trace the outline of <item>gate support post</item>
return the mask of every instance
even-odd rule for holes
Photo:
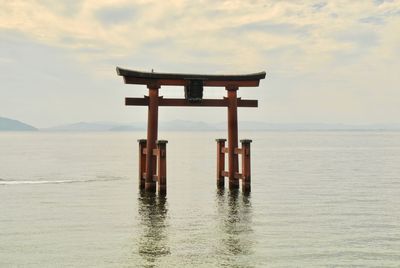
[[[167,186],[167,179],[166,166],[167,168],[166,161],[166,144],[169,142],[165,140],[161,140],[157,141],[157,161],[158,161],[157,165],[158,173],[157,171],[158,177],[157,175],[159,185],[158,190],[159,194],[165,195],[166,194]]]
[[[223,189],[224,187],[224,185],[225,177],[223,173],[225,170],[225,152],[222,150],[226,147],[225,146],[226,139],[216,139],[217,143],[217,188],[219,189]]]
[[[238,133],[237,112],[237,108],[238,104],[237,99],[237,94],[238,86],[228,86],[226,87],[228,99],[228,154],[229,166],[228,170],[229,184],[229,189],[239,189],[239,180],[236,175],[238,172],[238,154],[234,152],[237,147],[238,149]]]
[[[156,165],[157,163],[156,158],[153,154],[153,150],[156,149],[156,142],[158,134],[158,103],[159,95],[158,97],[159,89],[159,85],[150,84],[152,85],[148,85],[149,92],[148,115],[147,139],[146,158],[146,169],[145,186],[145,190],[149,192],[156,192],[156,182],[155,178],[156,172]]]
[[[144,154],[144,150],[146,149],[146,139],[140,139],[138,140],[139,146],[139,153],[138,157],[139,161],[139,169],[138,167],[139,173],[138,171],[139,179],[139,189],[143,190],[145,187],[145,180],[146,162],[146,154]]]
[[[252,140],[247,139],[243,139],[242,141],[241,139],[242,149],[242,191],[245,192],[250,192],[251,190],[251,169],[250,162],[251,164],[250,157],[251,153],[250,149],[250,145],[252,141]]]

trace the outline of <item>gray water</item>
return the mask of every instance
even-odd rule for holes
[[[400,132],[282,132],[264,132],[241,133],[243,138],[252,138],[252,192],[248,197],[240,192],[217,191],[215,179],[216,145],[215,138],[223,138],[226,133],[160,133],[159,137],[170,141],[167,146],[168,176],[168,193],[166,198],[140,194],[138,190],[137,171],[137,139],[145,137],[143,133],[0,133],[0,267],[400,267]]]

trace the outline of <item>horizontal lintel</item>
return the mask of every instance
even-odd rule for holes
[[[204,99],[200,101],[196,102],[189,102],[188,100],[184,99],[167,98],[159,97],[158,102],[158,106],[175,106],[198,107],[228,107],[228,101],[226,98],[222,99]],[[143,98],[125,98],[125,105],[130,106],[148,106],[149,101],[147,96]],[[258,100],[243,100],[239,98],[237,99],[238,107],[258,107]]]
[[[118,75],[125,77],[143,78],[150,79],[182,79],[186,80],[189,79],[204,80],[215,80],[230,81],[235,80],[233,81],[242,80],[240,81],[247,80],[257,80],[264,79],[266,75],[265,71],[261,72],[248,74],[218,74],[198,74],[176,73],[160,73],[152,71],[153,72],[146,72],[126,69],[118,67],[116,69]]]
[[[146,78],[128,77],[124,77],[125,84],[134,84],[147,85],[170,86],[184,86],[188,84],[187,80],[183,79],[150,79]],[[233,87],[231,86],[238,87],[258,87],[260,80],[203,80],[203,86],[208,87]]]

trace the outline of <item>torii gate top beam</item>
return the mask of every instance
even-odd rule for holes
[[[240,75],[214,75],[192,74],[168,73],[143,72],[125,69],[117,67],[116,69],[118,75],[123,76],[125,84],[131,84],[154,85],[160,86],[164,85],[171,86],[186,86],[190,80],[202,80],[203,86],[216,87],[258,87],[260,80],[265,78],[266,74],[265,72],[261,72],[257,73]]]

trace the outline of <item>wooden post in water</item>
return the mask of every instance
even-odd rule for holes
[[[225,151],[224,153],[226,139],[216,139],[217,143],[217,188],[220,189],[224,188],[225,180],[225,174],[224,176],[225,168]]]
[[[146,155],[144,152],[144,151],[146,148],[146,139],[140,139],[138,140],[139,146],[139,153],[138,157],[139,161],[138,173],[139,183],[139,189],[143,190],[145,187],[145,180],[146,162]]]
[[[156,156],[153,155],[153,150],[156,149],[156,143],[158,132],[158,104],[159,98],[158,94],[159,90],[159,85],[148,85],[149,93],[148,116],[147,138],[146,170],[145,186],[145,190],[151,192],[156,192],[156,181],[154,177],[156,174]]]
[[[246,192],[250,192],[251,190],[251,169],[250,162],[251,164],[250,157],[251,153],[250,149],[250,145],[252,141],[248,139],[244,139],[240,141],[242,145],[242,191]]]
[[[167,187],[167,179],[166,166],[167,168],[166,161],[166,144],[169,142],[165,140],[161,140],[157,141],[157,170],[158,168],[157,176],[159,185],[158,190],[159,194],[165,195],[166,193]]]
[[[238,134],[237,111],[237,105],[238,107],[237,98],[237,94],[238,86],[227,86],[228,104],[228,164],[229,162],[228,171],[229,185],[229,189],[239,189],[239,180],[237,176],[238,170],[238,155],[235,151],[238,147]]]

